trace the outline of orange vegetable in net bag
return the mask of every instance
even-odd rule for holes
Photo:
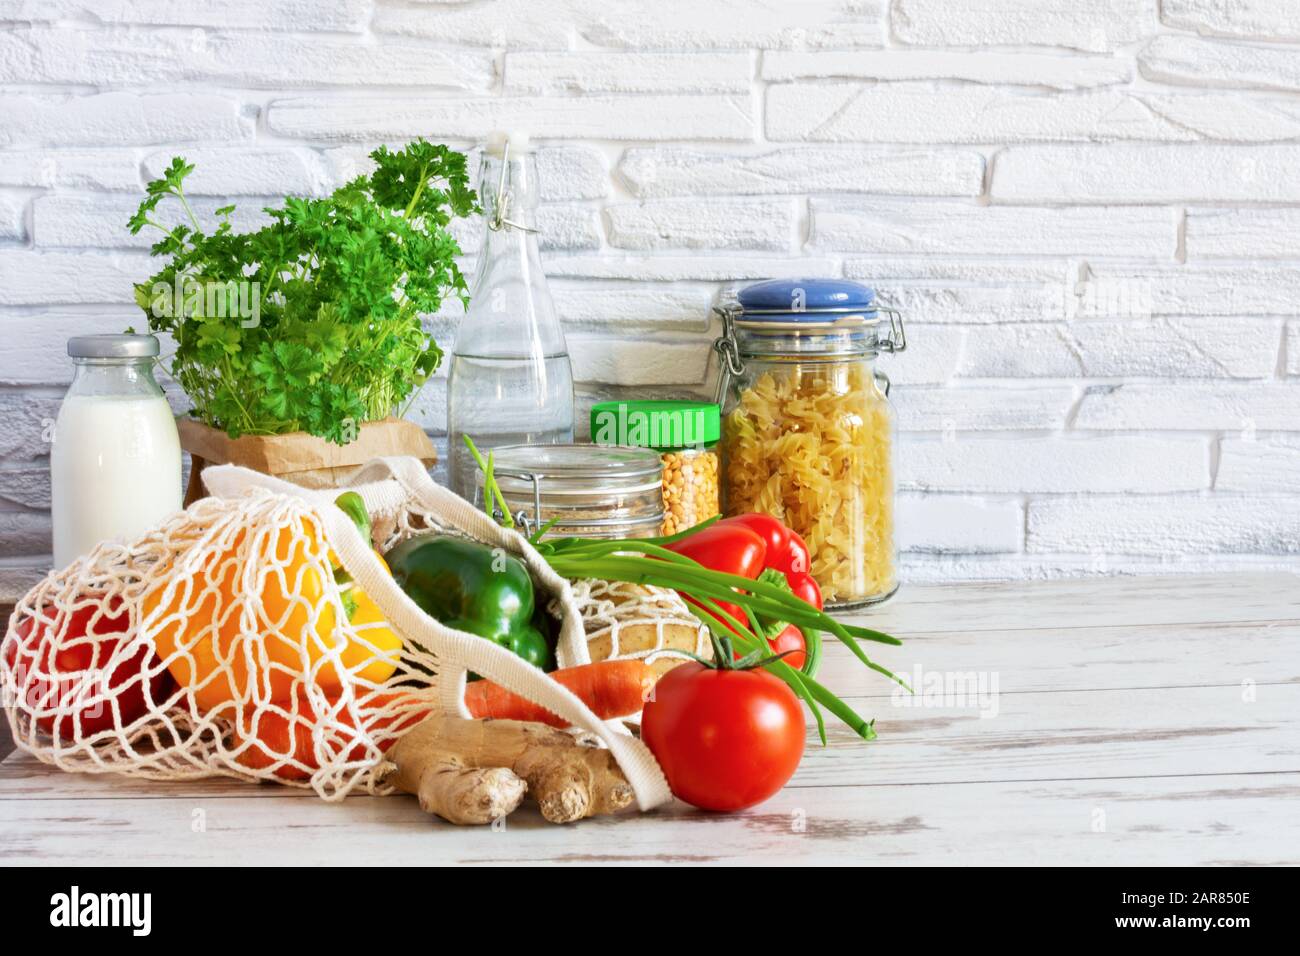
[[[187,568],[184,554],[176,559],[175,568],[144,596],[143,617],[156,649],[177,681],[190,690],[200,711],[207,713],[235,704],[288,700],[308,681],[327,691],[338,691],[344,682],[335,661],[349,674],[379,684],[394,672],[400,640],[383,622],[372,602],[353,587],[354,625],[367,625],[350,634],[341,625],[340,597],[321,530],[311,517],[300,516],[277,528],[238,529],[224,547],[207,549],[196,568]]]

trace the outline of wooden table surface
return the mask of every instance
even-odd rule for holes
[[[910,587],[886,607],[856,618],[907,639],[903,648],[869,647],[879,661],[912,678],[920,695],[909,701],[853,662],[843,647],[828,647],[822,678],[878,724],[879,740],[866,744],[832,725],[828,747],[811,745],[796,776],[783,792],[757,809],[731,816],[708,815],[679,804],[645,815],[631,813],[560,828],[547,824],[532,810],[519,810],[503,828],[455,828],[428,817],[407,797],[365,798],[327,805],[307,792],[221,780],[172,785],[60,773],[17,751],[0,763],[0,860],[7,864],[248,863],[544,863],[1245,864],[1300,864],[1300,578],[1286,573]]]

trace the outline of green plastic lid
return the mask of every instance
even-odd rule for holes
[[[658,400],[638,401],[607,401],[593,405],[590,416],[591,440],[594,444],[631,446],[649,448],[661,452],[668,452],[714,445],[720,438],[720,410],[718,404],[702,402]]]

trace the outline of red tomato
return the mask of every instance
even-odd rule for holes
[[[735,811],[758,804],[780,791],[799,765],[805,742],[804,716],[797,697],[781,680],[763,670],[715,670],[694,661],[674,667],[660,679],[642,715],[642,737],[659,762],[675,795],[694,806],[715,811]]]
[[[774,517],[764,514],[743,514],[720,520],[710,527],[745,527],[757,534],[766,544],[765,566],[789,573],[805,573],[811,571],[810,552],[801,536]]]
[[[70,613],[57,649],[50,625],[44,619],[28,618],[15,626],[16,641],[7,645],[4,659],[7,667],[17,675],[19,690],[27,706],[37,710],[65,709],[77,700],[87,701],[75,712],[61,715],[45,714],[36,718],[36,727],[43,732],[67,740],[84,738],[115,726],[112,698],[116,700],[119,723],[123,728],[149,711],[144,694],[145,679],[133,680],[148,662],[155,664],[152,645],[142,641],[137,651],[115,666],[110,675],[103,671],[129,625],[129,615],[117,605],[85,604]],[[175,684],[164,668],[147,680],[151,701],[162,702]]]

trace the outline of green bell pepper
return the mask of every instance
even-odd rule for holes
[[[384,555],[397,584],[421,609],[445,625],[483,637],[506,648],[533,665],[548,671],[552,666],[551,651],[545,636],[534,624],[535,599],[532,580],[524,564],[515,557],[480,543],[449,535],[427,534],[409,538]]]

